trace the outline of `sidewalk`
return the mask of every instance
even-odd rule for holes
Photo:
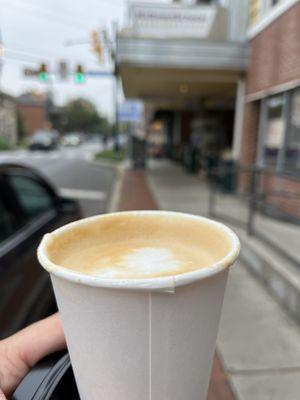
[[[298,400],[300,391],[300,328],[279,306],[260,283],[248,271],[240,260],[236,266],[232,268],[226,294],[218,341],[218,355],[215,359],[213,368],[208,400]],[[186,175],[179,167],[164,161],[151,163],[145,178],[144,172],[126,171],[124,178],[121,193],[119,208],[123,210],[136,209],[162,209],[206,215],[208,206],[208,192],[205,186],[197,178]]]
[[[248,271],[240,260],[236,266],[232,268],[226,294],[217,347],[237,400],[295,400],[299,398],[300,388],[300,328],[279,306],[260,283]],[[147,178],[155,199],[161,209],[189,212],[207,216],[209,195],[207,188],[198,178],[186,175],[180,167],[164,161],[151,163],[147,173]],[[236,205],[230,203],[225,206],[220,202],[223,213],[230,209],[233,214],[237,212]],[[282,240],[286,243],[291,243],[291,237],[285,237],[286,233],[282,231]],[[297,239],[292,243],[297,244]]]
[[[209,196],[208,185],[197,177],[186,174],[181,167],[173,164],[167,161],[161,161],[151,160],[148,174],[150,186],[153,190],[161,208],[171,209],[205,215],[208,215]],[[263,234],[267,232],[269,241],[273,243],[280,248],[290,253],[290,256],[300,263],[299,244],[299,239],[300,231],[299,227],[283,222],[279,222],[272,219],[256,213],[255,216],[255,229],[258,233]],[[248,216],[248,208],[246,202],[232,195],[219,193],[216,196],[216,214],[224,215],[237,220],[242,224],[246,225]]]
[[[119,211],[143,210],[152,210],[159,209],[150,189],[146,179],[145,173],[141,171],[133,171],[127,170],[124,174],[120,190],[118,208]],[[215,354],[213,365],[210,384],[208,394],[208,400],[235,400],[234,396],[228,381],[223,367],[219,357]]]

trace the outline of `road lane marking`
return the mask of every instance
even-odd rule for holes
[[[100,200],[102,201],[106,199],[107,195],[104,191],[85,190],[81,189],[65,188],[59,188],[59,194],[63,197],[75,199],[80,200]]]

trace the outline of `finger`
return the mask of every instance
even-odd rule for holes
[[[65,339],[58,312],[53,315],[34,324],[29,326],[13,336],[10,339],[14,341],[15,348],[18,350],[20,357],[29,369],[41,359],[50,353],[64,349],[66,345]]]
[[[0,400],[7,400],[4,394],[0,388]]]

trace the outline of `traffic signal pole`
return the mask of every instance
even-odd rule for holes
[[[115,126],[113,130],[114,136],[114,147],[115,151],[119,151],[118,137],[119,129],[119,125],[118,104],[118,88],[119,90],[118,81],[118,68],[117,64],[118,46],[118,42],[117,38],[118,32],[118,25],[116,21],[114,21],[113,24],[113,28],[115,47],[114,51],[112,55],[112,59],[114,63],[114,77],[115,81],[114,88],[114,96],[113,96],[115,115]]]

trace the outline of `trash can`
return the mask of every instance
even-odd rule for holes
[[[142,140],[133,136],[132,139],[131,145],[131,149],[132,167],[135,169],[145,169],[146,165],[146,140]]]
[[[232,159],[224,158],[220,160],[218,171],[219,169],[218,180],[218,186],[221,191],[227,193],[231,193],[235,192],[236,188],[236,168],[235,161]]]

